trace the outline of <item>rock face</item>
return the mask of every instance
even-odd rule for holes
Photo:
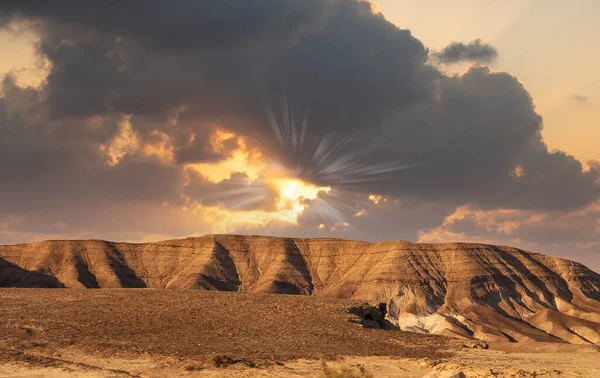
[[[388,302],[388,320],[404,330],[478,339],[490,342],[513,341],[538,341],[600,344],[600,276],[579,263],[508,247],[466,243],[416,244],[403,241],[374,243],[333,239],[301,239],[224,235],[208,235],[203,237],[140,244],[118,243],[94,240],[76,241],[51,241],[0,247],[0,287],[136,288],[191,289],[295,294],[363,299],[374,302]]]

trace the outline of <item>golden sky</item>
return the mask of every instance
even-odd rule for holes
[[[37,40],[35,36],[25,28],[15,26],[7,30],[0,30],[0,51],[2,51],[2,59],[0,59],[0,75],[3,76],[8,73],[13,73],[18,79],[19,85],[38,85],[45,77],[46,71],[36,55],[34,45]]]

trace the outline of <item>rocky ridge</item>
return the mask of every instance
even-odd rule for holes
[[[524,342],[535,341],[600,345],[600,275],[576,262],[509,247],[466,243],[420,244],[401,241],[371,243],[333,239],[305,239],[226,235],[207,235],[202,237],[137,244],[91,240],[49,241],[0,247],[0,287],[134,288],[189,289],[330,296],[388,303],[388,319],[404,330],[483,340],[490,342]]]

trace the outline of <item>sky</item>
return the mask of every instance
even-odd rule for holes
[[[477,0],[447,1],[382,0],[371,3],[359,0],[209,0],[201,2],[129,1],[76,1],[6,0],[0,3],[0,168],[0,245],[51,239],[102,239],[139,242],[221,233],[431,242],[468,241],[507,245],[575,260],[600,271],[600,116],[600,74],[596,68],[600,52],[598,28],[593,26],[600,10],[598,1]]]

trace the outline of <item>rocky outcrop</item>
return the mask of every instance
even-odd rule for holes
[[[600,276],[579,263],[508,247],[464,243],[418,244],[403,241],[374,243],[333,239],[302,239],[225,235],[209,235],[202,237],[140,244],[118,243],[94,240],[78,241],[51,241],[0,247],[0,287],[134,288],[191,289],[332,296],[387,303],[388,320],[403,330],[479,339],[487,341],[540,341],[600,344]]]

